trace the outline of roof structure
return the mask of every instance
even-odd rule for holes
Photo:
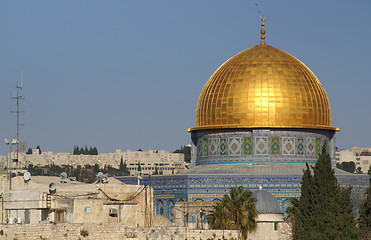
[[[254,198],[255,197],[257,201],[255,205],[257,210],[259,214],[281,214],[280,207],[278,202],[274,196],[270,193],[264,190],[260,189],[256,191],[255,190],[252,194]]]

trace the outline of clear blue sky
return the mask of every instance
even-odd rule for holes
[[[110,152],[116,149],[159,149],[172,150],[190,143],[190,135],[186,129],[195,126],[195,112],[197,100],[202,88],[212,73],[226,60],[242,50],[260,43],[260,11],[266,15],[266,42],[291,54],[303,61],[318,77],[327,91],[332,110],[332,125],[341,129],[337,136],[338,148],[350,148],[355,145],[362,147],[371,147],[371,114],[370,99],[371,81],[370,77],[371,63],[371,0],[349,1],[259,1],[219,1],[215,0],[193,1],[123,1],[36,1],[29,1],[0,1],[0,139],[0,154],[5,154],[9,149],[1,139],[15,137],[16,128],[15,115],[9,112],[15,109],[15,101],[11,99],[22,68],[24,77],[24,95],[21,134],[21,140],[26,141],[31,148],[39,144],[44,151],[71,152],[74,145],[96,146],[100,152]]]

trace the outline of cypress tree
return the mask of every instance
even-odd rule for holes
[[[30,147],[27,152],[25,153],[29,155],[32,154],[32,149]]]
[[[36,148],[39,150],[39,154],[43,153],[42,152],[41,149],[39,145],[38,144]]]
[[[94,146],[92,151],[92,155],[98,155],[98,151],[96,147]]]
[[[91,145],[88,152],[89,155],[93,155],[93,149]]]
[[[142,163],[138,162],[138,169],[137,167],[138,173],[141,172],[141,164]]]
[[[357,239],[357,230],[355,226],[350,196],[351,188],[342,189],[338,184],[331,165],[331,160],[325,146],[322,149],[322,154],[319,155],[316,163],[313,169],[313,177],[308,164],[306,169],[303,173],[301,195],[296,212],[296,221],[293,227],[293,239],[298,239],[303,240],[308,239],[312,240],[323,239]]]
[[[124,168],[123,157],[121,157],[119,168],[120,172],[124,172]]]
[[[130,175],[130,171],[128,170],[126,162],[125,162],[123,166],[123,173],[124,171],[123,175],[126,176]]]
[[[295,221],[293,229],[293,239],[299,239],[306,234],[310,235],[309,234],[312,220],[311,213],[313,209],[312,205],[312,195],[313,195],[312,191],[313,179],[309,165],[306,162],[306,170],[303,170],[303,175],[301,183],[301,194],[299,202],[297,204],[297,209],[295,209],[293,214],[295,215]]]
[[[370,179],[369,185],[365,193],[365,197],[363,200],[360,205],[359,214],[359,218],[358,220],[360,232],[360,239],[365,240],[371,239],[371,178]],[[369,176],[371,177],[371,164],[368,171]]]

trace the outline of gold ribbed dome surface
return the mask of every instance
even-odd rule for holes
[[[329,101],[326,92],[318,79],[307,66],[291,55],[281,50],[265,44],[261,44],[245,50],[232,57],[217,69],[205,85],[198,100],[196,114],[196,127],[189,131],[204,129],[223,128],[304,128],[337,130],[331,126],[331,113]]]

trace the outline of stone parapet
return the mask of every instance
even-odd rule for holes
[[[75,239],[88,240],[123,240],[127,239],[134,240],[151,240],[160,239],[164,240],[209,239],[239,239],[239,232],[236,230],[194,230],[183,227],[158,227],[136,228],[128,228],[121,224],[108,223],[94,224],[90,223],[80,224],[61,224],[56,224],[12,225],[0,225],[0,239],[8,240],[12,240],[16,239],[21,240],[48,239],[77,240]]]

